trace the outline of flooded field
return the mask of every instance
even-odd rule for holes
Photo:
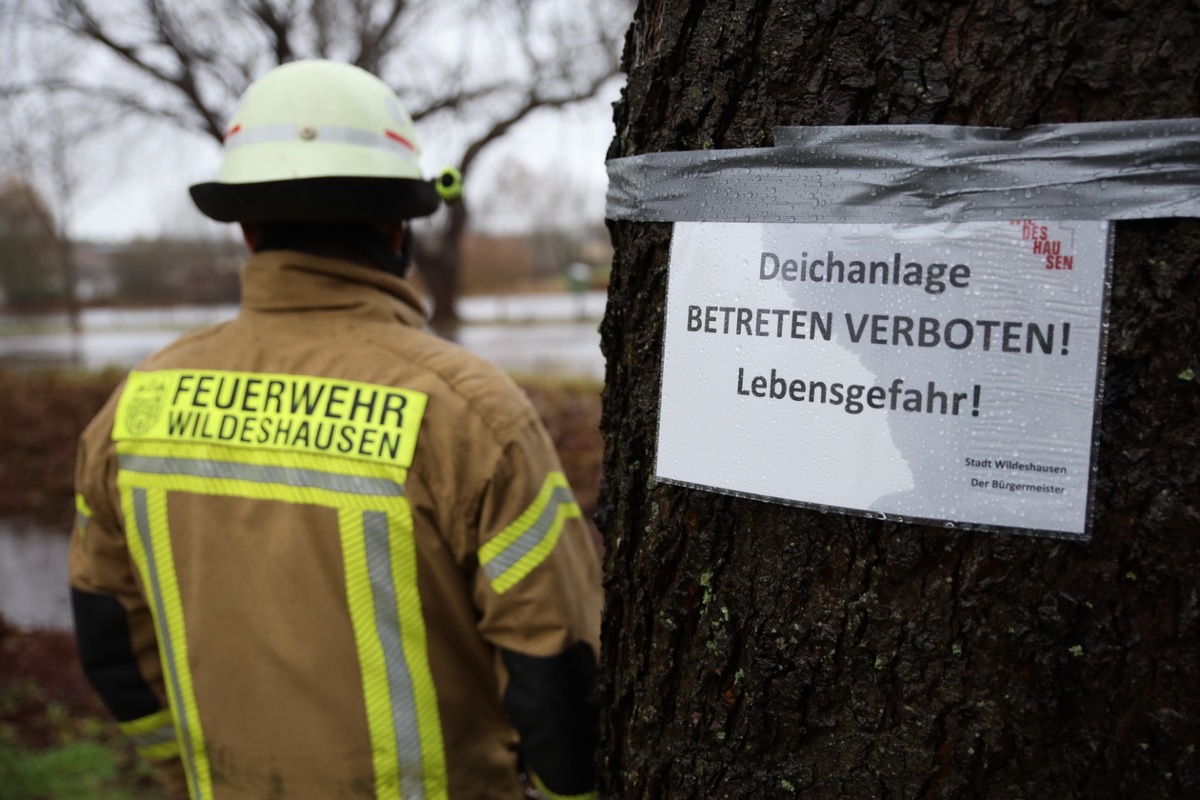
[[[463,323],[457,337],[460,343],[507,370],[603,378],[603,359],[600,352],[598,327],[607,297],[600,291],[578,295],[556,294],[469,297],[459,300],[459,312]],[[129,368],[186,331],[232,318],[237,312],[236,305],[217,306],[184,306],[150,309],[88,309],[82,316],[82,334],[72,335],[62,315],[0,319],[0,367],[31,369],[53,367],[99,369],[110,366]]]
[[[8,622],[22,628],[60,630],[70,628],[71,621],[66,558],[68,538],[66,531],[51,531],[33,524],[0,520],[0,612]]]

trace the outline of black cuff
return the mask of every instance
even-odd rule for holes
[[[124,722],[148,716],[162,709],[158,699],[142,675],[132,648],[127,611],[114,596],[89,593],[72,587],[71,596],[77,646],[83,671],[105,705],[118,721]]]
[[[599,738],[599,700],[595,691],[596,657],[590,646],[582,641],[557,656],[537,657],[502,649],[501,654],[509,675],[509,683],[503,699],[512,722],[521,737],[520,750],[526,762],[548,789],[557,794],[574,795],[589,792],[595,788],[595,761]]]

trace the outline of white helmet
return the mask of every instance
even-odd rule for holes
[[[192,186],[189,193],[200,210],[211,218],[224,222],[309,221],[352,222],[388,222],[433,214],[440,200],[434,183],[423,179],[418,160],[419,150],[411,118],[393,91],[379,79],[356,66],[324,60],[295,61],[276,68],[250,85],[232,119],[225,138],[223,161],[217,181]]]

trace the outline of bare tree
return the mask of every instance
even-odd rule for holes
[[[0,132],[4,145],[0,153],[0,170],[14,177],[8,181],[9,192],[22,193],[25,206],[38,211],[31,217],[41,229],[38,235],[53,243],[52,270],[56,275],[72,332],[78,334],[81,330],[77,272],[72,231],[73,211],[83,178],[80,155],[83,144],[107,125],[107,115],[95,113],[80,113],[81,99],[56,92],[36,92],[16,80],[0,91]],[[21,40],[15,25],[3,25],[6,35],[3,49],[8,63],[4,72],[9,75],[36,74],[48,85],[57,85],[71,60],[65,53],[39,50],[40,43]],[[0,22],[12,22],[15,6],[3,3],[0,7]],[[28,265],[33,269],[44,269],[41,263]]]
[[[50,233],[53,227],[52,216],[36,188],[19,178],[10,177],[0,182],[0,289],[4,304],[11,308],[31,308],[45,303],[56,291],[52,264],[57,254],[57,247]]]
[[[25,84],[0,84],[0,95],[33,90],[82,95],[108,107],[203,132],[220,142],[235,101],[253,79],[273,66],[299,58],[324,57],[356,64],[381,76],[405,99],[416,122],[448,117],[459,121],[457,167],[466,179],[482,153],[536,111],[561,108],[596,96],[619,72],[619,39],[632,12],[630,0],[580,4],[563,0],[307,0],[129,0],[103,4],[93,0],[56,0],[27,20],[67,36],[99,66],[65,76],[36,75]],[[454,326],[460,241],[469,221],[469,203],[452,205],[433,241],[420,241],[416,252],[435,299],[435,325]]]

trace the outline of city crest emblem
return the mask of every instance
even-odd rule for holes
[[[124,409],[123,422],[128,432],[135,436],[143,435],[151,430],[161,415],[166,404],[166,396],[168,389],[168,382],[149,374],[136,374],[131,376],[130,383],[126,390],[126,397],[121,398]]]

